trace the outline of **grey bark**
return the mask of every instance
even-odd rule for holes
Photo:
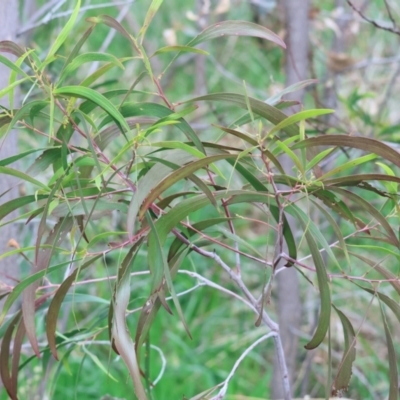
[[[299,280],[297,272],[294,268],[289,268],[277,275],[276,284],[278,321],[286,359],[292,391],[294,390],[293,384],[295,380],[298,343],[298,337],[296,333],[300,328],[302,309],[301,305]],[[306,79],[308,72],[308,24],[309,0],[285,0],[284,4],[286,27],[286,45],[287,45],[285,70],[286,70],[286,87],[295,83]],[[283,398],[283,394],[282,381],[276,359],[274,365],[274,372],[272,380],[272,399],[278,399]],[[304,98],[304,89],[290,94],[286,98],[292,100],[296,100],[302,102]],[[282,159],[285,170],[289,172],[293,166],[289,159]],[[289,221],[293,232],[296,232],[296,225],[293,219]],[[297,107],[291,111],[298,111],[301,107]]]
[[[18,9],[18,1],[14,1],[0,0],[0,40],[10,40],[15,41],[19,18]],[[0,261],[0,280],[7,284],[14,286],[19,275],[18,261],[18,257],[8,257]],[[0,205],[13,199],[18,198],[18,180],[12,176],[0,175],[0,192],[5,194],[0,197]],[[11,131],[6,138],[0,138],[0,159],[6,158],[17,153],[18,149],[18,145],[16,131]],[[9,250],[8,245],[9,240],[13,239],[17,241],[17,228],[15,224],[10,224],[0,228],[0,255]],[[0,89],[7,87],[10,74],[10,70],[2,64],[0,64]],[[0,100],[0,104],[5,107],[9,106],[7,95]],[[7,57],[9,55],[3,54]]]

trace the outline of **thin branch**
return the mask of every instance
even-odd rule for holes
[[[243,360],[257,345],[271,337],[275,337],[278,336],[276,332],[270,332],[260,338],[249,346],[240,356],[236,361],[231,371],[225,381],[221,383],[222,387],[217,395],[211,398],[211,400],[221,400],[225,397],[230,381],[233,377],[240,364]]]
[[[396,26],[392,28],[379,24],[374,20],[369,18],[349,0],[346,0],[349,6],[363,19],[378,29],[379,29],[393,33],[400,36],[400,31]]]
[[[394,29],[397,29],[397,24],[394,18],[390,7],[387,1],[388,0],[384,0],[384,2],[389,18],[391,21]]]
[[[34,23],[28,24],[20,29],[17,33],[17,37],[21,35],[42,25],[45,25],[52,20],[60,18],[71,15],[73,13],[73,9],[72,9],[58,13],[54,14],[52,10],[47,14],[39,21]],[[80,8],[79,13],[82,13],[88,10],[102,8],[112,7],[116,5],[122,5],[131,4],[136,0],[130,0],[126,1],[116,2],[97,4],[84,6]]]

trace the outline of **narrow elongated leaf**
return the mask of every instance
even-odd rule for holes
[[[374,218],[380,223],[382,227],[387,233],[391,241],[396,247],[400,248],[400,243],[390,224],[388,222],[386,218],[374,207],[370,203],[359,196],[347,190],[339,188],[333,188],[332,186],[331,190],[341,194],[345,197],[355,202],[354,203],[363,208]]]
[[[207,51],[193,47],[187,46],[175,45],[177,46],[169,46],[163,47],[157,50],[151,57],[161,54],[173,52],[186,52],[199,54],[206,55],[210,55]]]
[[[96,104],[109,114],[122,127],[126,132],[130,132],[130,127],[116,107],[105,97],[96,91],[92,89],[86,87],[76,86],[66,86],[54,90],[54,95],[75,97],[88,99],[89,100]],[[126,138],[126,134],[123,130],[122,132]]]
[[[0,359],[0,372],[1,380],[8,394],[12,400],[18,400],[17,394],[13,385],[12,378],[9,368],[9,364],[10,348],[12,339],[12,335],[16,326],[20,322],[21,316],[21,312],[18,312],[9,325],[6,330],[1,342]]]
[[[37,200],[42,200],[48,198],[48,195],[36,195],[38,196],[31,195],[27,195],[29,196],[20,197],[9,201],[9,202],[5,203],[0,206],[0,220],[15,210],[16,210],[24,206],[34,202]]]
[[[225,21],[217,23],[208,27],[192,40],[188,44],[188,46],[194,46],[203,42],[218,38],[225,36],[245,36],[256,37],[271,41],[280,46],[286,49],[286,45],[280,37],[268,29],[260,25],[251,22],[235,20],[236,21]]]
[[[206,206],[209,202],[208,198],[202,194],[184,200],[172,208],[169,212],[158,219],[155,224],[159,237],[160,243],[163,245],[169,232],[181,221],[191,213],[196,211]],[[266,204],[271,209],[271,213],[274,215],[272,206],[275,206],[275,211],[279,213],[279,211],[273,199],[269,194],[238,190],[224,190],[214,192],[214,198],[217,200],[228,198],[227,204],[235,204],[245,202],[258,202]],[[286,220],[284,220],[284,229],[283,233],[286,241],[287,241],[291,256],[297,257],[296,249],[292,234]],[[155,251],[155,245],[153,235],[149,234],[149,251]]]
[[[81,48],[88,38],[92,32],[95,26],[93,25],[87,29],[79,40],[75,45],[73,49],[65,61],[65,62],[61,71],[61,74],[65,69],[75,58],[78,54]]]
[[[41,237],[38,232],[38,238],[36,245],[37,249],[36,251],[35,262],[33,273],[47,269],[56,243],[63,240],[69,232],[73,225],[73,218],[65,218],[57,223],[48,236],[45,243],[52,246],[49,248],[44,248],[39,254],[39,248]],[[28,286],[23,293],[22,298],[22,307],[23,319],[26,331],[26,333],[33,350],[38,357],[40,357],[40,353],[37,341],[35,326],[35,298],[36,290],[39,286],[39,282],[35,281]],[[40,224],[38,230],[40,230]]]
[[[17,161],[33,153],[40,151],[44,151],[52,149],[53,148],[36,148],[38,149],[33,149],[23,152],[20,153],[10,157],[0,160],[0,166],[5,166]]]
[[[378,265],[375,261],[356,253],[351,252],[349,253],[358,258],[367,264],[372,268],[377,271],[381,274],[387,279],[390,280],[389,282],[397,292],[400,296],[400,281],[398,277],[384,267],[379,264]],[[398,256],[397,251],[394,255]]]
[[[174,288],[170,271],[167,259],[158,236],[157,230],[148,212],[146,214],[146,219],[150,227],[151,232],[154,236],[156,241],[156,252],[152,253],[148,252],[148,257],[149,267],[152,274],[153,285],[151,294],[158,293],[159,297],[164,295],[163,291],[160,291],[159,282],[164,277],[180,319],[189,337],[192,338],[182,310]],[[186,253],[184,252],[180,258],[181,262]],[[163,298],[159,300],[163,303]]]
[[[398,367],[397,356],[392,337],[386,318],[382,305],[381,306],[381,311],[385,332],[387,346],[389,363],[389,377],[390,383],[388,400],[398,400],[399,394],[399,382]]]
[[[208,165],[219,160],[230,158],[234,158],[237,156],[230,154],[222,154],[224,155],[209,156],[193,162],[178,169],[179,170],[174,171],[168,176],[157,184],[157,186],[151,191],[149,195],[145,200],[142,205],[139,214],[139,218],[142,218],[147,210],[150,206],[164,191],[175,183],[191,174]]]
[[[152,20],[163,2],[163,0],[152,0],[152,1],[148,10],[144,21],[139,33],[140,39],[140,43],[142,44],[146,32]]]
[[[20,58],[25,52],[25,50],[17,44],[12,41],[6,40],[2,41],[0,41],[0,52],[4,52],[12,54],[18,58]]]
[[[74,259],[76,260],[64,262],[48,268],[47,270],[42,270],[35,273],[31,275],[24,279],[15,286],[10,294],[7,298],[4,304],[0,317],[0,325],[2,325],[3,321],[11,307],[18,298],[25,288],[26,288],[31,284],[49,274],[60,269],[61,268],[71,264],[72,263],[80,261],[80,259]],[[31,248],[34,249],[34,247]]]
[[[94,262],[98,259],[102,257],[102,255],[98,255],[93,257],[78,268],[75,269],[63,282],[58,289],[51,302],[47,313],[46,322],[46,333],[49,346],[54,358],[58,360],[56,338],[55,334],[58,317],[59,312],[64,299],[70,288],[76,279],[79,273],[87,268]]]
[[[347,245],[345,241],[341,230],[339,226],[331,214],[316,202],[312,200],[311,200],[314,205],[320,210],[329,223],[330,225],[333,229],[338,239],[340,246],[340,248],[343,252],[345,256],[349,266],[350,266],[350,260],[347,248]]]
[[[380,292],[365,287],[361,285],[359,285],[353,282],[357,286],[362,289],[373,295],[377,296],[379,299],[381,301],[390,308],[395,315],[399,322],[400,322],[400,304],[388,296]]]
[[[45,191],[49,191],[49,189],[46,185],[39,181],[33,178],[29,175],[15,169],[8,167],[4,167],[0,166],[0,174],[9,175],[19,178],[27,182],[29,182],[45,190]]]
[[[155,165],[144,177],[140,179],[137,185],[138,189],[132,198],[129,207],[127,218],[128,233],[131,235],[133,234],[137,215],[140,207],[145,199],[153,189],[157,186],[159,182],[171,173],[171,166],[166,168],[165,165],[168,166],[168,162],[178,166],[183,165],[198,159],[197,157],[184,151],[169,151],[167,150],[156,160],[161,162]],[[164,159],[167,163],[163,164]]]
[[[357,186],[364,189],[363,183],[370,181],[382,181],[395,182],[400,183],[400,177],[388,175],[380,174],[357,174],[353,175],[334,178],[328,179],[323,182],[327,185],[342,186]],[[364,188],[367,189],[369,188]]]
[[[24,78],[19,80],[18,80],[7,86],[1,90],[0,91],[0,98],[4,97],[7,94],[13,90],[14,90],[15,87],[29,79],[30,78]]]
[[[19,364],[21,352],[23,341],[25,334],[25,328],[24,324],[22,320],[20,320],[17,328],[13,343],[12,356],[11,379],[12,392],[17,394],[18,384],[18,380]]]
[[[104,367],[104,366],[96,355],[91,352],[84,346],[80,347],[83,351],[85,353],[89,356],[94,363],[103,373],[107,375],[107,377],[114,381],[114,382],[118,382],[118,380],[108,371],[110,370]]]
[[[324,135],[313,138],[306,139],[293,146],[292,149],[297,149],[318,146],[338,146],[356,148],[370,153],[374,153],[391,162],[400,168],[400,156],[398,152],[389,146],[380,141],[365,137],[357,136],[359,137],[343,135]]]
[[[309,86],[318,82],[318,80],[314,79],[310,79],[302,81],[289,86],[278,93],[268,98],[265,102],[271,105],[276,105],[281,99],[284,95],[303,89]]]
[[[154,116],[160,118],[171,117],[174,113],[168,108],[162,105],[154,103],[140,103],[126,102],[121,106],[119,110],[125,118],[129,117],[138,116]],[[183,118],[178,118],[179,124],[176,124],[176,127],[182,131],[186,136],[189,140],[193,142],[198,150],[206,154],[202,143],[194,131],[191,127]],[[99,129],[100,128],[110,121],[110,117],[106,117],[99,125]]]
[[[151,294],[143,306],[138,322],[135,338],[135,348],[138,355],[139,356],[138,350],[142,347],[147,337],[152,324],[161,306],[160,296],[156,294]],[[174,278],[177,272],[182,261],[182,255],[186,254],[185,250],[180,251],[182,252],[176,254],[168,263],[170,270],[170,274],[172,279]]]
[[[101,16],[87,18],[86,21],[97,24],[102,23],[116,30],[117,31],[129,40],[133,48],[137,50],[140,55],[140,52],[137,44],[136,41],[116,19],[110,16],[106,15],[99,15]]]
[[[9,68],[13,71],[25,77],[28,77],[28,75],[18,66],[7,58],[1,55],[0,56],[0,62]],[[21,55],[21,56],[22,57],[24,54]]]
[[[82,64],[97,61],[107,62],[119,67],[122,71],[124,68],[123,64],[114,56],[106,53],[102,53],[90,52],[91,53],[86,53],[76,56],[67,66],[63,71],[60,76],[56,85],[60,85],[64,80],[66,78],[74,71],[79,68]]]
[[[50,61],[58,50],[63,44],[68,37],[73,28],[79,12],[81,5],[81,0],[77,0],[75,7],[71,16],[63,28],[55,41],[50,49],[48,54],[44,62],[44,66]]]
[[[275,107],[272,106],[264,102],[247,96],[248,102],[246,100],[246,96],[234,93],[215,93],[194,98],[185,102],[209,101],[218,102],[218,101],[230,103],[242,108],[248,111],[248,103],[252,111],[252,112],[266,119],[275,125],[276,125],[285,120],[288,116]],[[282,130],[290,136],[294,136],[299,134],[299,129],[297,125],[290,125],[283,128]]]
[[[310,170],[311,169],[315,166],[323,159],[333,152],[335,150],[331,148],[323,151],[316,155],[306,166],[306,171]]]
[[[321,308],[317,327],[312,339],[305,346],[306,349],[310,350],[319,346],[324,339],[328,330],[330,322],[331,306],[331,297],[327,274],[325,265],[313,234],[312,235],[309,227],[297,208],[293,208],[294,213],[296,214],[303,229],[313,259],[317,274],[318,286],[320,294]]]
[[[324,174],[318,178],[319,181],[323,181],[327,178],[333,175],[340,173],[350,168],[354,168],[354,167],[370,161],[376,158],[378,156],[375,154],[369,154],[364,156],[353,159],[336,167]]]
[[[219,224],[226,223],[234,218],[220,217],[221,218],[206,219],[197,223],[193,224],[193,230],[188,229],[187,234],[183,233],[185,237],[192,238],[193,236],[204,230]],[[181,248],[186,245],[178,238],[175,238],[170,247],[167,260],[169,261],[174,258],[178,253]]]
[[[333,307],[339,316],[342,324],[344,334],[345,344],[344,342],[343,356],[338,368],[336,376],[332,385],[332,395],[337,396],[340,392],[348,390],[348,388],[352,373],[352,365],[355,360],[356,356],[356,351],[355,347],[356,343],[356,338],[354,329],[351,323],[344,313],[342,312],[332,304]]]
[[[134,384],[135,393],[139,400],[148,400],[141,379],[140,369],[137,358],[134,344],[133,344],[126,322],[126,310],[128,306],[130,297],[130,273],[129,264],[132,262],[128,262],[124,272],[119,274],[119,278],[116,287],[114,298],[113,309],[112,336],[115,346],[128,368]],[[133,258],[138,253],[136,249]]]
[[[334,110],[328,109],[317,109],[311,110],[301,111],[297,113],[290,116],[275,126],[268,132],[267,137],[269,137],[273,135],[280,130],[286,127],[294,124],[298,122],[303,121],[310,118],[314,118],[321,115],[325,115],[334,112]]]

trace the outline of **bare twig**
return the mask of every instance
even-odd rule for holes
[[[230,382],[240,364],[243,360],[257,345],[271,337],[276,337],[278,333],[274,332],[270,332],[257,340],[248,347],[241,355],[236,361],[233,367],[228,376],[223,383],[219,384],[222,385],[222,386],[219,392],[216,396],[212,397],[211,400],[221,400],[224,398]]]
[[[374,20],[368,17],[359,9],[349,0],[346,0],[349,6],[363,19],[375,27],[379,29],[393,33],[400,36],[400,31],[395,25],[393,28],[382,25],[378,23]]]
[[[391,20],[394,29],[397,29],[397,24],[394,18],[390,7],[387,1],[388,0],[384,0],[384,3],[390,20]]]
[[[43,17],[40,21],[28,24],[20,29],[17,33],[17,37],[42,25],[46,24],[52,20],[60,18],[71,15],[73,12],[72,8],[69,10],[54,14],[53,11],[51,11]],[[122,5],[131,4],[136,0],[127,0],[129,1],[113,2],[98,4],[91,5],[91,4],[84,6],[80,8],[79,13],[82,13],[88,10],[101,8],[112,7],[116,5]]]

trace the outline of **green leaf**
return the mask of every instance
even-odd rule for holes
[[[329,114],[334,112],[334,110],[328,109],[314,109],[312,110],[301,111],[295,114],[290,116],[272,128],[268,133],[265,139],[273,135],[280,130],[296,123],[300,121],[303,121],[310,118],[314,118],[321,115]]]
[[[354,167],[370,161],[378,157],[377,156],[376,154],[369,154],[364,156],[353,159],[347,162],[342,164],[326,173],[318,178],[317,181],[323,181],[327,178],[331,176],[342,172],[350,168],[354,168]]]
[[[128,368],[134,384],[134,389],[138,400],[148,400],[141,379],[140,369],[137,358],[134,344],[133,344],[126,322],[126,312],[129,302],[131,289],[130,286],[130,265],[134,260],[138,251],[141,246],[133,246],[128,254],[125,258],[118,273],[118,279],[116,286],[113,304],[113,315],[111,331],[115,346]]]
[[[332,395],[335,396],[339,395],[343,391],[347,391],[351,377],[352,373],[352,365],[356,358],[356,351],[355,347],[356,343],[356,338],[354,329],[351,323],[347,317],[337,308],[332,304],[332,306],[338,314],[342,324],[344,334],[345,344],[344,342],[343,356],[338,368],[336,376],[332,385]]]
[[[4,41],[0,41],[0,52],[4,52],[12,54],[18,58],[20,58],[25,52],[25,50],[17,44],[12,41],[6,40]]]
[[[107,368],[105,368],[97,356],[91,352],[85,347],[87,346],[81,346],[81,348],[83,351],[85,353],[91,358],[94,363],[103,373],[107,375],[107,377],[114,381],[114,382],[118,382],[118,380],[112,376],[112,375]]]
[[[53,272],[58,270],[63,267],[71,265],[73,263],[80,261],[80,259],[76,259],[74,260],[61,263],[48,268],[47,270],[42,270],[27,277],[17,284],[7,298],[4,304],[0,318],[0,325],[2,325],[7,314],[11,307],[23,291],[27,287],[34,282]],[[31,248],[34,249],[34,247]]]
[[[152,1],[148,10],[142,27],[140,30],[139,34],[140,40],[140,44],[142,44],[146,32],[152,20],[163,2],[163,0],[152,0]]]
[[[227,154],[221,154],[223,155],[208,156],[196,161],[194,161],[174,171],[165,178],[158,183],[150,193],[141,205],[141,209],[139,213],[139,218],[142,218],[147,210],[150,206],[161,194],[175,183],[193,173],[207,166],[207,165],[217,161],[229,158],[235,158],[237,155]]]
[[[131,44],[133,48],[137,50],[140,55],[140,51],[136,42],[136,41],[133,36],[129,34],[123,26],[114,18],[110,16],[106,15],[99,15],[101,16],[87,18],[86,21],[96,24],[101,23],[106,25],[116,30],[117,31],[130,41]]]
[[[176,45],[174,46],[169,46],[163,47],[157,50],[151,57],[153,57],[157,55],[172,52],[186,52],[199,54],[206,55],[210,55],[207,51],[193,47],[187,46]]]
[[[216,93],[198,97],[185,102],[209,101],[216,102],[226,102],[231,103],[247,111],[249,104],[253,113],[258,115],[266,119],[275,125],[276,125],[288,118],[288,116],[276,108],[264,102],[247,96],[248,104],[244,95],[233,93]],[[290,125],[283,128],[282,130],[290,136],[294,136],[299,134],[299,129],[297,125]]]
[[[0,98],[1,98],[7,94],[11,91],[17,86],[23,82],[31,78],[26,77],[28,78],[25,78],[18,80],[7,86],[1,90],[0,91]]]
[[[175,206],[166,214],[160,217],[155,223],[161,244],[163,245],[169,232],[191,213],[199,210],[210,203],[206,195],[202,194],[183,200]],[[270,209],[275,219],[277,212],[279,217],[279,211],[277,207],[274,203],[273,197],[265,193],[261,193],[239,190],[224,190],[214,192],[214,196],[215,200],[228,199],[227,204],[234,204],[246,202],[258,202],[266,204]],[[297,256],[294,240],[286,219],[284,219],[284,226],[283,233],[286,241],[292,258],[296,258]],[[154,247],[155,245],[153,235],[149,234],[149,251],[155,251]]]
[[[106,97],[92,89],[86,87],[74,86],[66,86],[54,90],[54,95],[75,97],[88,99],[89,100],[96,104],[109,114],[122,127],[123,127],[126,132],[130,131],[130,128],[121,114],[118,110]],[[122,131],[122,132],[127,139],[125,132]]]
[[[18,74],[19,74],[27,78],[29,78],[29,76],[17,65],[4,56],[0,55],[0,62]],[[19,57],[23,57],[25,55],[23,54]]]
[[[119,111],[125,118],[129,117],[138,116],[154,116],[160,118],[170,117],[175,113],[165,106],[154,103],[140,103],[126,102],[120,107]],[[195,132],[187,122],[182,118],[178,118],[179,124],[175,125],[179,129],[184,133],[189,140],[193,142],[198,150],[205,154],[206,154],[202,143]],[[110,117],[106,117],[99,125],[99,129],[110,121]]]
[[[81,5],[81,0],[77,0],[76,5],[70,18],[65,25],[61,31],[59,35],[53,44],[43,64],[45,65],[49,63],[55,54],[58,50],[63,44],[70,34],[73,28],[79,12]]]
[[[107,62],[113,65],[117,66],[124,71],[124,65],[114,56],[106,53],[101,53],[91,52],[89,53],[81,54],[74,58],[66,67],[62,72],[58,80],[57,85],[60,85],[68,75],[69,75],[74,71],[79,68],[82,64],[96,61],[100,61]]]
[[[0,170],[0,174],[8,175],[17,177],[27,182],[29,182],[45,190],[45,191],[49,191],[49,188],[44,184],[37,180],[33,178],[29,175],[15,169],[7,167],[2,167],[1,165]]]
[[[310,225],[304,220],[297,207],[293,207],[293,211],[297,216],[303,230],[313,259],[317,274],[318,286],[320,294],[321,309],[317,327],[312,339],[305,346],[306,349],[310,350],[319,346],[324,339],[328,330],[330,322],[331,306],[331,297],[326,268],[313,234],[311,234]]]
[[[286,45],[280,37],[268,29],[260,25],[251,22],[235,20],[233,21],[227,21],[219,22],[208,27],[192,40],[188,44],[188,46],[194,46],[203,42],[218,38],[225,36],[245,36],[256,37],[271,41],[280,46],[286,49]]]
[[[49,265],[56,243],[63,240],[69,232],[73,225],[73,218],[64,218],[57,223],[50,232],[45,242],[47,244],[51,246],[43,249],[39,252],[41,237],[41,230],[46,219],[46,206],[41,221],[39,225],[36,243],[35,261],[33,271],[35,273],[41,270],[46,270]],[[23,319],[27,336],[34,352],[40,358],[40,353],[36,335],[35,322],[35,300],[36,290],[39,286],[39,282],[35,281],[28,286],[24,291],[22,295],[22,307]]]
[[[21,317],[21,312],[18,312],[12,320],[6,330],[1,342],[0,357],[0,372],[1,380],[5,388],[11,399],[17,399],[17,395],[16,388],[13,382],[13,378],[10,373],[9,368],[10,348],[13,337],[12,337],[15,327],[20,323]]]
[[[366,210],[369,214],[379,222],[382,227],[387,233],[392,244],[398,248],[400,247],[400,243],[398,239],[391,226],[385,217],[373,206],[369,202],[365,200],[361,197],[347,190],[335,187],[331,187],[330,190],[334,192],[342,194],[345,198],[354,201],[354,203]]]
[[[219,224],[226,223],[234,218],[220,217],[218,218],[208,219],[192,224],[193,230],[189,229],[188,228],[187,235],[185,233],[184,236],[190,239],[200,231],[201,232],[208,228],[212,227]],[[168,261],[171,261],[178,253],[182,246],[186,246],[179,238],[175,238],[170,247],[168,255]]]
[[[398,365],[396,352],[393,341],[382,305],[381,306],[381,313],[384,326],[387,345],[388,352],[389,366],[389,377],[390,383],[388,400],[398,400],[399,390],[399,384]]]
[[[318,83],[318,80],[314,79],[309,79],[307,80],[301,81],[292,85],[291,85],[278,93],[268,98],[265,102],[271,105],[276,105],[281,99],[285,94],[288,94],[304,88],[313,84]]]
[[[49,307],[46,318],[46,332],[48,343],[54,358],[58,360],[56,338],[55,334],[58,317],[59,312],[64,299],[70,288],[76,279],[79,273],[89,267],[93,262],[102,257],[101,254],[91,258],[78,268],[75,269],[64,281],[59,287],[50,304]]]
[[[305,169],[308,171],[318,164],[319,162],[333,152],[336,149],[330,148],[319,153],[309,162],[307,164]]]
[[[61,71],[62,74],[63,72],[68,65],[73,61],[78,54],[81,48],[88,38],[92,32],[94,28],[94,24],[86,30],[80,39],[76,44],[71,52],[65,61],[65,62]]]
[[[22,197],[21,197],[11,200],[8,202],[0,205],[0,220],[1,220],[6,216],[15,210],[16,210],[28,204],[35,202],[36,200],[40,200],[47,199],[48,195],[30,195]]]
[[[400,158],[398,152],[389,146],[377,140],[360,136],[334,135],[326,135],[313,138],[310,138],[296,144],[292,149],[297,149],[318,146],[336,146],[356,148],[370,153],[374,153],[399,167],[400,167]]]
[[[156,252],[152,253],[148,252],[148,256],[149,268],[152,274],[152,285],[151,294],[158,293],[161,302],[163,305],[165,300],[161,299],[160,296],[164,296],[163,291],[160,291],[159,282],[165,278],[166,283],[181,321],[189,337],[192,338],[177,296],[174,288],[170,271],[166,256],[165,256],[155,225],[148,212],[146,214],[146,219],[150,227],[150,231],[154,236],[156,243]],[[183,252],[180,258],[180,264],[187,252]],[[170,312],[169,306],[167,310]]]
[[[353,282],[353,284],[373,295],[378,297],[380,301],[381,301],[392,310],[399,322],[400,322],[400,304],[388,296],[382,293],[377,291],[363,286]]]

